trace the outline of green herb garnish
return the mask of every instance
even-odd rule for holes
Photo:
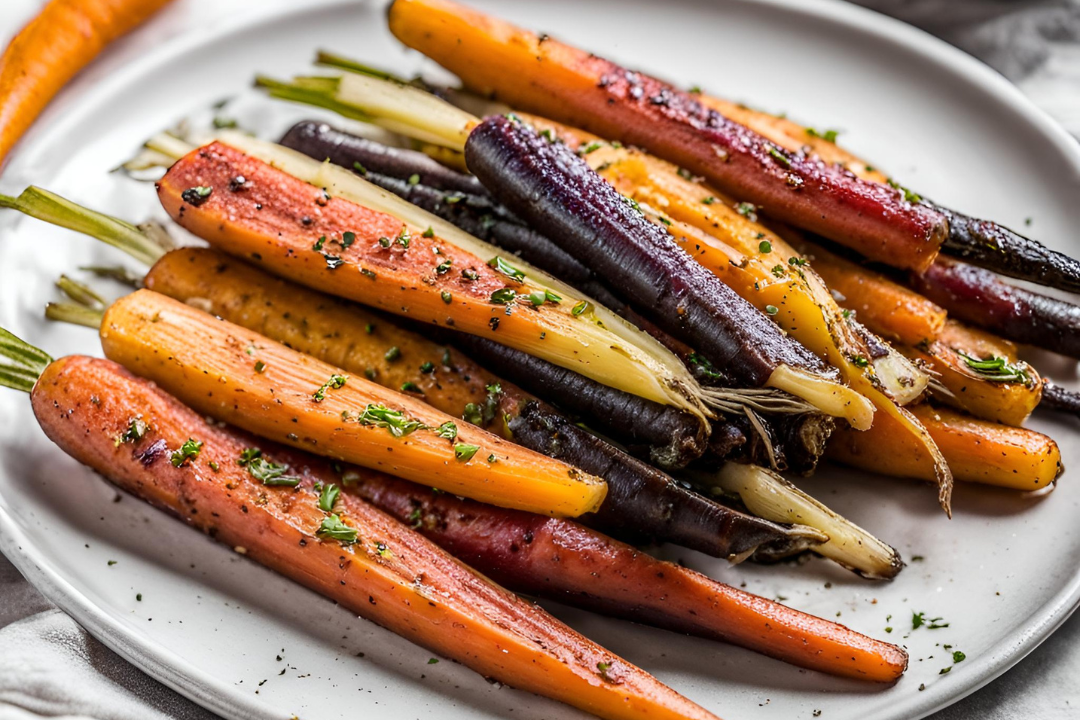
[[[490,297],[490,301],[494,304],[507,305],[513,302],[517,293],[512,288],[503,288],[493,292]]]
[[[963,359],[968,368],[988,380],[999,382],[1019,382],[1029,386],[1031,378],[1023,368],[1017,364],[1009,362],[1006,358],[991,355],[988,359],[982,360],[969,355],[962,351],[956,350],[957,354]]]
[[[455,458],[460,461],[465,462],[469,461],[477,452],[479,450],[479,446],[468,444],[459,444],[454,444],[454,450]]]
[[[458,433],[457,425],[451,421],[447,421],[435,429],[435,434],[442,438],[450,440],[455,440]]]
[[[426,427],[422,422],[408,418],[405,414],[399,411],[392,410],[381,404],[369,404],[358,418],[358,422],[362,424],[384,428],[388,430],[392,436],[398,438],[403,437],[415,431]]]
[[[332,514],[323,519],[321,525],[316,534],[321,537],[326,537],[334,539],[344,544],[352,544],[356,542],[358,538],[358,531],[342,522],[340,518],[337,514]]]
[[[325,399],[327,391],[331,389],[339,389],[345,385],[348,379],[347,376],[333,374],[324,384],[317,389],[313,395],[314,402],[321,402]]]
[[[772,247],[771,242],[767,240],[764,240],[759,243],[759,252],[766,254],[772,252]]]
[[[809,126],[806,130],[806,134],[811,137],[821,138],[830,143],[835,143],[840,131],[828,129],[824,131],[819,131]]]
[[[190,437],[188,440],[184,442],[179,450],[175,451],[171,454],[171,462],[173,466],[180,467],[185,464],[188,460],[197,458],[203,445],[203,441],[198,441]]]
[[[332,512],[340,493],[340,488],[337,484],[329,483],[324,485],[320,494],[318,502],[319,509],[325,512]]]
[[[149,425],[140,417],[135,417],[130,420],[128,427],[120,437],[120,442],[125,443],[137,442],[143,438],[149,430]]]
[[[508,263],[499,256],[497,256],[488,261],[489,266],[519,282],[523,282],[526,276],[524,272],[516,268]]]

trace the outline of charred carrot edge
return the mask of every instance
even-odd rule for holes
[[[1060,450],[1052,439],[1035,431],[979,420],[949,409],[923,405],[910,409],[928,430],[947,460],[956,480],[990,485],[1025,491],[1039,490],[1051,486],[1063,471]],[[865,433],[837,430],[826,453],[838,461],[858,468],[892,476],[929,480],[926,458],[920,450],[883,424],[877,424]]]
[[[171,0],[52,0],[11,41],[0,58],[0,152],[0,166],[4,162],[10,151],[61,88],[109,44],[145,21]]]
[[[211,249],[185,248],[168,253],[152,267],[145,279],[146,287],[252,330],[297,350],[391,389],[401,389],[445,413],[486,428],[519,445],[603,477],[608,483],[608,496],[589,521],[604,530],[637,540],[675,543],[719,557],[742,556],[763,544],[785,549],[808,543],[805,529],[782,527],[725,507],[680,486],[672,478],[592,436],[518,388],[491,373],[461,353],[396,325],[392,319],[279,279]]]
[[[416,529],[487,576],[515,590],[618,617],[700,637],[730,642],[800,666],[832,674],[878,682],[893,682],[906,670],[907,654],[897,646],[868,638],[841,626],[720,583],[673,563],[661,562],[636,549],[570,521],[481,506],[380,475],[366,474],[352,488],[357,494],[403,522],[411,522]]]
[[[105,313],[100,332],[105,356],[152,380],[198,409],[272,440],[337,459],[384,470],[413,481],[495,504],[547,514],[575,516],[598,509],[606,494],[606,484],[599,478],[515,445],[499,437],[440,412],[421,401],[345,373],[340,368],[299,353],[258,334],[148,290],[140,290],[115,302]]]
[[[417,49],[459,76],[467,87],[476,93],[640,147],[706,178],[724,192],[763,207],[770,216],[801,226],[881,260],[907,268],[923,269],[934,259],[949,228],[943,216],[937,210],[910,201],[897,189],[861,180],[844,170],[783,149],[698,103],[693,97],[644,74],[632,72],[582,50],[534,34],[446,0],[395,0],[388,13],[391,32],[407,46]]]
[[[454,659],[483,675],[564,702],[609,719],[716,718],[637,668],[566,627],[542,610],[481,577],[421,537],[348,492],[328,501],[323,490],[343,480],[324,463],[292,451],[264,445],[261,457],[252,457],[255,440],[208,423],[148,382],[135,378],[110,361],[74,356],[55,362],[46,369],[32,392],[33,408],[45,433],[66,452],[109,478],[115,484],[274,570],[338,602],[342,606],[444,656]],[[293,487],[270,487],[255,479],[256,469],[288,465]]]
[[[978,418],[1018,427],[1022,425],[1042,399],[1043,381],[1036,369],[1018,359],[1015,344],[949,319],[940,333],[939,340],[904,349],[905,354],[925,362],[945,392],[933,392],[934,400],[967,412]]]
[[[796,245],[798,249],[811,260],[812,266],[825,281],[829,288],[843,297],[839,301],[842,306],[854,312],[857,318],[872,331],[888,339],[912,346],[936,339],[944,326],[946,318],[946,310],[924,297],[877,272],[840,257],[819,245],[805,241]]]

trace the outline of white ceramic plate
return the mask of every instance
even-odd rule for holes
[[[116,651],[168,685],[228,718],[373,716],[392,718],[572,718],[581,714],[552,702],[493,685],[453,662],[427,663],[431,655],[215,544],[100,480],[52,447],[36,426],[24,397],[0,393],[0,549],[48,596]],[[715,577],[907,646],[913,662],[905,679],[887,689],[806,672],[743,650],[613,621],[557,606],[552,609],[567,622],[726,718],[903,718],[922,717],[988,682],[1030,651],[1065,619],[1080,598],[1080,526],[1075,521],[1080,492],[1067,474],[1057,491],[1039,499],[969,486],[957,488],[954,520],[945,520],[926,486],[829,469],[803,486],[900,549],[908,560],[921,555],[893,583],[869,584],[817,559],[802,565],[732,567],[686,551],[666,552]],[[745,2],[498,2],[482,0],[477,5],[686,85],[696,84],[821,127],[842,129],[844,142],[913,186],[952,207],[1022,227],[1051,245],[1080,254],[1074,231],[1080,224],[1080,155],[1075,144],[993,72],[920,32],[841,3]],[[325,47],[407,73],[418,69],[420,57],[400,49],[385,30],[381,5],[323,2],[275,19],[183,38],[113,75],[31,137],[4,176],[5,190],[29,180],[96,207],[134,219],[163,215],[148,186],[108,172],[150,134],[247,87],[256,70],[283,76],[304,71],[316,48]],[[0,253],[0,324],[58,354],[99,351],[91,331],[47,325],[38,317],[56,275],[92,260],[116,262],[118,254],[37,222],[4,215]],[[283,117],[248,97],[229,110],[263,133],[280,131]],[[1068,465],[1080,460],[1075,424],[1040,416],[1031,424],[1059,439]],[[1075,377],[1074,363],[1039,357],[1041,365],[1067,384]],[[946,629],[911,631],[912,612],[948,621]],[[968,656],[944,676],[939,671],[953,664],[947,644]]]

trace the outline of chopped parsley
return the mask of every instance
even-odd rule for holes
[[[447,421],[435,429],[435,434],[442,438],[450,440],[455,440],[458,433],[457,425],[451,421]]]
[[[407,381],[403,383],[400,388],[402,392],[413,392],[423,394],[422,390],[415,382],[411,381]]]
[[[452,294],[447,291],[441,291],[441,297],[444,303],[448,304],[452,304]]]
[[[966,654],[961,651],[957,650],[958,651],[953,651],[952,655],[954,663],[960,663],[966,659]]]
[[[325,399],[327,391],[331,389],[339,389],[345,385],[348,379],[345,375],[334,374],[316,390],[312,397],[315,402],[321,402]]]
[[[786,271],[783,265],[779,264],[774,266],[771,270],[772,274],[777,277],[782,277]]]
[[[601,148],[603,144],[598,141],[593,141],[579,148],[578,154],[583,156],[591,153]]]
[[[342,522],[341,518],[336,514],[332,514],[322,520],[320,527],[315,534],[321,537],[326,537],[334,539],[344,544],[352,544],[358,541],[358,531]]]
[[[791,161],[787,155],[778,148],[771,144],[767,146],[768,154],[780,163],[786,167],[790,167]]]
[[[312,246],[314,251],[318,252],[322,251],[327,239],[325,235],[322,235]]]
[[[400,438],[426,427],[422,422],[408,418],[404,413],[390,409],[383,405],[373,403],[366,406],[364,411],[358,418],[358,422],[364,425],[379,427],[387,429],[393,437]]]
[[[274,463],[259,455],[246,463],[248,473],[254,478],[267,486],[279,486],[294,487],[299,484],[301,478],[286,475],[289,465]]]
[[[420,175],[415,173],[410,175],[407,181],[410,186],[414,186],[420,183]]]
[[[589,305],[589,301],[582,300],[574,306],[571,310],[571,314],[576,317],[581,315],[588,309]]]
[[[769,304],[771,305],[766,305],[765,310],[766,314],[771,316],[775,316],[778,312],[778,308],[776,306]]]
[[[260,360],[255,363],[254,368],[255,372],[260,374],[264,372],[266,368],[266,364]]]
[[[401,356],[401,352],[398,346],[393,346],[387,350],[384,355],[384,359],[388,362],[392,362],[398,360]]]
[[[497,462],[498,460],[497,456],[493,453],[487,458],[487,462],[493,464]]]
[[[772,246],[770,241],[766,240],[762,240],[759,244],[759,252],[766,254],[772,252]]]
[[[355,242],[356,238],[355,232],[347,231],[342,234],[342,238],[340,243],[343,249],[347,249],[349,247]]]
[[[430,225],[422,234],[422,237],[427,238],[432,238],[435,234],[433,229]]]
[[[1009,362],[1006,358],[991,355],[988,359],[982,360],[969,355],[962,351],[956,350],[957,354],[963,359],[967,367],[987,380],[998,382],[1018,382],[1028,385],[1032,382],[1027,372],[1017,364]]]
[[[756,220],[756,216],[757,206],[748,202],[740,202],[735,209],[739,214],[752,220]]]
[[[905,201],[914,203],[918,203],[922,200],[921,196],[896,182],[890,178],[887,181],[888,185],[896,189],[900,190],[903,194]]]
[[[711,362],[696,352],[691,352],[687,359],[688,362],[696,366],[702,374],[712,379],[723,379],[724,376],[721,373],[717,372]]]
[[[396,240],[402,247],[407,249],[411,241],[411,236],[408,231],[406,227],[403,226],[400,232],[396,238]]]
[[[469,461],[477,452],[480,446],[460,443],[454,445],[454,450],[455,458],[460,461],[465,462]]]
[[[359,161],[353,161],[353,169],[361,175],[367,175],[367,170]]]
[[[831,143],[835,143],[838,137],[839,131],[830,129],[819,131],[809,126],[806,130],[806,134],[811,137],[820,138]]]
[[[384,248],[388,248],[391,246],[392,242],[390,238],[385,236],[381,236],[378,240],[379,245]]]
[[[203,441],[198,441],[192,438],[190,438],[183,443],[179,450],[174,451],[171,455],[171,462],[174,467],[182,467],[188,460],[197,458],[203,445]]]
[[[494,304],[507,305],[512,304],[516,296],[516,291],[510,288],[503,288],[493,292],[490,297],[490,301]]]
[[[241,466],[246,466],[253,460],[260,457],[262,454],[261,448],[254,447],[248,448],[242,451],[236,463]]]
[[[862,368],[868,367],[869,363],[868,359],[864,356],[860,355],[855,355],[850,358],[851,362],[857,367]]]
[[[419,366],[419,371],[424,374],[428,374],[434,372],[435,368],[434,362],[426,361]]]
[[[503,274],[519,282],[523,282],[525,278],[525,273],[511,265],[504,260],[499,255],[488,261],[488,265]]]
[[[319,509],[325,512],[332,512],[340,493],[340,488],[337,484],[329,483],[324,485],[319,496],[318,505]]]
[[[376,545],[376,550],[379,555],[384,558],[389,559],[393,559],[393,553],[385,543],[379,542]]]
[[[716,203],[716,198],[712,196],[709,196],[702,199],[701,202],[702,204],[709,205]]]
[[[912,629],[915,630],[924,626],[928,629],[939,629],[949,627],[949,623],[942,623],[943,618],[926,618],[924,612],[913,613],[912,620]]]
[[[128,427],[120,437],[120,443],[129,443],[136,442],[142,439],[149,430],[149,425],[140,417],[134,417],[129,422]]]
[[[450,269],[453,261],[449,258],[436,266],[435,270],[436,274],[441,275],[446,274]],[[446,299],[444,295],[444,300]]]

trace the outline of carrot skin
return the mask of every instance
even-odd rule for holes
[[[910,409],[924,426],[940,449],[958,481],[984,484],[1024,491],[1040,490],[1052,485],[1063,471],[1060,449],[1052,439],[1035,431],[979,420],[947,408],[919,405]],[[932,480],[925,454],[886,425],[875,422],[874,427],[862,434],[839,428],[828,446],[828,456],[851,466],[892,476]]]
[[[171,0],[51,0],[11,41],[0,58],[0,145],[0,166],[5,161],[10,151],[61,88],[113,41],[126,34],[149,18]]]
[[[736,589],[675,564],[659,561],[632,547],[610,539],[576,523],[484,506],[385,477],[368,475],[352,487],[355,492],[384,511],[413,526],[431,540],[491,578],[519,592],[539,596],[616,617],[700,637],[728,642],[813,670],[875,682],[893,682],[906,670],[907,654],[899,647],[863,636],[844,627]]]
[[[261,443],[267,458],[288,464],[301,480],[295,488],[265,486],[236,463],[243,450],[256,444],[254,439],[208,423],[145,380],[137,379],[110,361],[75,356],[59,360],[47,368],[31,395],[34,411],[47,435],[70,455],[108,477],[112,482],[276,571],[420,645],[458,661],[485,676],[568,703],[602,717],[628,720],[716,718],[642,671],[574,632],[539,608],[479,576],[423,538],[354,495],[342,492],[333,510],[359,535],[354,545],[320,537],[317,532],[327,514],[318,508],[315,482],[338,482],[341,478],[325,463],[286,449]],[[169,454],[193,436],[204,442],[198,456],[175,468]],[[144,436],[133,443],[117,442],[138,416],[150,426]],[[609,665],[605,675],[598,671],[598,662]]]
[[[842,295],[841,305],[855,312],[857,318],[873,332],[912,347],[936,339],[946,321],[946,310],[928,299],[875,271],[839,256],[813,243],[803,242],[796,244],[800,251],[811,260],[813,269],[818,272],[831,290]]]
[[[275,441],[337,459],[391,472],[407,479],[480,500],[548,514],[578,515],[599,508],[607,491],[603,481],[560,462],[525,449],[471,424],[460,423],[452,440],[437,429],[456,420],[413,397],[386,389],[357,376],[348,377],[341,369],[150,290],[141,290],[117,300],[104,314],[100,334],[105,355],[158,384],[198,410]],[[379,406],[401,414],[401,422],[415,423],[413,432],[380,423],[381,414],[370,418],[366,412]],[[343,375],[344,379],[332,388],[327,381]],[[472,449],[465,457],[460,448]]]
[[[374,381],[393,390],[411,381],[428,404],[455,417],[465,416],[468,403],[483,409],[476,420],[484,427],[522,446],[552,457],[561,457],[582,470],[602,474],[608,482],[609,496],[589,522],[610,532],[631,532],[635,538],[659,542],[691,542],[690,547],[717,557],[741,556],[760,545],[788,546],[794,537],[775,525],[731,509],[675,483],[672,478],[593,437],[512,384],[496,376],[457,352],[396,326],[389,318],[281,280],[218,252],[201,248],[182,248],[164,255],[144,278],[147,288],[186,302],[357,375],[370,375]],[[542,417],[548,426],[540,431],[517,427],[523,415]],[[397,347],[399,356],[387,360],[384,348]],[[566,451],[584,447],[587,451],[565,456]],[[575,387],[575,392],[587,393],[590,386]]]
[[[988,330],[1012,341],[1029,344],[1080,359],[1080,306],[1009,284],[991,271],[942,257],[922,274],[911,274],[911,282],[915,289],[947,310],[952,317]]]
[[[395,0],[389,11],[389,27],[396,37],[458,75],[469,89],[526,111],[534,112],[628,144],[640,146],[703,177],[723,191],[762,207],[771,216],[813,231],[881,261],[906,268],[923,269],[934,259],[947,232],[947,222],[937,210],[907,201],[899,190],[862,180],[820,160],[781,150],[754,132],[701,105],[693,96],[638,72],[632,72],[589,53],[534,34],[446,0]]]
[[[549,142],[518,121],[496,116],[486,119],[472,131],[466,145],[466,163],[495,196],[528,223],[578,257],[613,286],[620,288],[619,294],[663,330],[694,347],[739,382],[752,387],[765,386],[774,370],[782,364],[829,374],[819,359],[786,337],[775,325],[678,247],[667,232],[649,222],[582,160],[561,144]]]

